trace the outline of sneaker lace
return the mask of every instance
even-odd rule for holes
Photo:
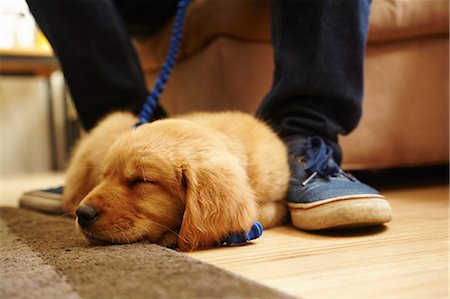
[[[327,178],[331,176],[337,176],[341,174],[353,181],[354,178],[344,172],[334,160],[332,157],[333,153],[333,149],[328,145],[324,141],[322,138],[315,136],[313,137],[307,137],[304,144],[299,144],[291,150],[295,151],[295,156],[299,156],[304,157],[305,163],[306,163],[304,171],[309,175],[302,183],[303,187],[318,175],[323,178]]]

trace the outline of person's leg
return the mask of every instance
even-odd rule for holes
[[[135,28],[138,24],[132,22],[132,14],[136,9],[136,5],[125,6],[124,4],[118,6],[112,1],[51,1],[27,0],[29,7],[39,26],[50,42],[60,62],[73,99],[83,126],[88,130],[92,128],[98,120],[108,113],[115,110],[129,110],[137,114],[147,97],[147,90],[143,74],[127,28],[119,9],[123,9],[126,17]],[[159,25],[169,19],[176,9],[176,5],[163,5],[161,9],[158,2],[145,4],[147,20],[155,20],[147,22],[148,28]],[[158,109],[156,114],[161,114],[162,110]],[[152,4],[155,9],[149,9]]]
[[[283,137],[300,134],[321,136],[334,150],[336,160],[341,161],[341,155],[337,140],[338,134],[345,134],[354,129],[360,119],[363,87],[363,60],[368,28],[369,1],[349,0],[344,1],[328,0],[326,1],[273,1],[273,38],[275,61],[276,66],[273,85],[271,90],[262,103],[257,113],[261,117],[271,123]]]
[[[368,21],[370,2],[366,0],[278,1],[273,0],[273,37],[275,61],[275,70],[273,86],[258,110],[257,115],[271,124],[285,141],[288,148],[291,177],[287,198],[291,213],[293,224],[302,229],[313,230],[346,227],[376,225],[391,221],[391,210],[388,202],[375,190],[342,171],[339,166],[342,158],[341,150],[338,144],[338,134],[347,134],[356,127],[361,115],[363,87],[363,69],[364,53],[368,30]]]

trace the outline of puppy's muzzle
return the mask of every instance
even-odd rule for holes
[[[82,228],[86,228],[96,221],[98,217],[98,213],[95,209],[94,207],[87,205],[81,205],[76,209],[76,214],[78,218],[78,222],[79,224]]]

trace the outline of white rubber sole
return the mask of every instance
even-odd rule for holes
[[[392,211],[389,203],[382,195],[356,195],[354,196],[339,197],[316,203],[302,204],[288,203],[291,212],[292,224],[296,227],[305,230],[317,230],[358,227],[374,226],[389,222],[392,218]]]
[[[19,206],[22,208],[30,209],[46,213],[57,214],[63,214],[63,208],[60,194],[55,194],[48,192],[31,191],[23,194],[19,200]]]

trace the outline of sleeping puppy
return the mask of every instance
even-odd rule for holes
[[[131,129],[138,119],[128,113],[114,113],[107,117],[82,140],[75,151],[68,169],[63,201],[65,211],[77,214],[78,228],[91,242],[126,243],[144,240],[167,246],[176,246],[185,251],[217,245],[229,234],[248,231],[255,220],[260,221],[266,229],[283,223],[286,218],[287,210],[284,200],[290,175],[285,145],[268,126],[249,115],[238,112],[217,113],[196,113],[157,121]]]

